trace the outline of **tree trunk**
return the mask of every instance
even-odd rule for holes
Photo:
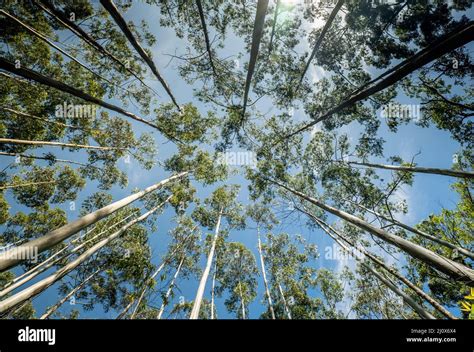
[[[374,269],[368,265],[362,264],[370,271],[383,283],[394,293],[402,298],[404,302],[408,304],[422,319],[435,320],[436,318],[430,313],[422,307],[408,295],[397,287],[394,283],[384,277]]]
[[[180,249],[183,244],[187,243],[187,241],[191,235],[187,236],[183,243],[174,248],[172,252],[161,264],[157,269],[146,281],[148,282],[153,280],[164,268],[169,262],[171,258],[172,257],[177,253],[178,249]],[[130,317],[130,320],[134,318],[143,299],[147,290],[147,288],[146,284],[145,284],[141,292],[136,305]],[[192,229],[191,233],[198,227],[196,226]],[[136,301],[134,300],[133,299],[132,304]]]
[[[114,240],[119,237],[131,227],[140,222],[145,220],[149,216],[154,213],[164,205],[172,197],[170,197],[165,202],[155,207],[141,216],[128,223],[118,231],[96,244],[84,252],[75,259],[51,275],[43,279],[29,287],[11,296],[0,302],[0,313],[2,313],[42,292],[72,271],[91,257],[104,247]]]
[[[5,107],[0,107],[0,109],[7,111],[16,115],[18,115],[32,119],[33,119],[45,122],[45,123],[52,124],[67,128],[74,129],[82,130],[83,128],[82,127],[78,127],[71,125],[55,121],[49,120],[49,119],[36,116],[12,109]]]
[[[262,249],[260,234],[259,228],[257,228],[258,248],[262,273],[263,281],[264,281],[265,291],[267,297],[269,308],[271,315],[272,319],[275,320],[275,315],[271,296],[267,279],[266,274],[266,272],[264,260]]]
[[[105,231],[103,231],[84,242],[77,246],[72,249],[71,251],[51,262],[51,260],[67,250],[68,247],[63,248],[51,256],[43,262],[37,265],[31,269],[27,272],[19,276],[13,280],[10,284],[5,286],[0,293],[0,298],[5,296],[12,291],[30,281],[37,276],[61,261],[84,248],[87,244],[93,241],[109,230],[115,227],[121,223],[125,221],[135,214],[131,214],[122,220],[113,225]]]
[[[175,283],[176,280],[179,275],[181,268],[184,262],[185,257],[183,256],[174,275],[172,280],[169,286],[165,296],[165,300],[167,301],[174,287]],[[164,311],[166,304],[165,306],[165,301],[163,301],[158,314],[157,319],[160,320]]]
[[[201,24],[204,35],[207,53],[208,53],[209,61],[214,75],[217,79],[217,74],[216,70],[212,56],[211,44],[210,43],[205,17],[201,1],[200,0],[196,0],[196,3],[198,10]]]
[[[418,259],[448,275],[457,280],[472,283],[474,280],[474,271],[466,266],[451,260],[398,236],[375,227],[363,220],[338,209],[332,207],[276,181],[272,180],[273,183],[301,198],[338,217],[374,235],[380,239],[395,246],[404,251],[413,257]]]
[[[141,57],[147,64],[150,68],[153,73],[157,78],[167,93],[178,110],[181,111],[181,109],[177,102],[164,78],[162,77],[153,61],[139,43],[128,26],[127,23],[119,12],[112,0],[99,0],[102,5],[109,13],[130,43]]]
[[[296,89],[295,93],[298,91],[307,72],[311,63],[320,47],[324,39],[339,11],[342,7],[344,3],[344,0],[339,0],[336,4],[328,19],[323,28],[321,33],[316,42],[314,46],[311,54],[302,73]]]
[[[65,148],[87,149],[100,150],[108,151],[113,150],[124,150],[124,148],[107,147],[95,146],[75,144],[56,142],[42,141],[35,141],[23,140],[4,138],[0,138],[0,143],[5,144],[23,145],[40,146],[60,147]]]
[[[213,276],[211,290],[211,320],[212,320],[216,319],[215,308],[215,288],[217,269],[217,258],[215,262],[215,263]]]
[[[348,244],[353,249],[361,252],[372,261],[383,268],[414,291],[419,297],[425,300],[429,303],[443,315],[450,319],[458,319],[453,315],[438,302],[402,275],[395,269],[387,265],[381,260],[372,254],[365,248],[360,245],[356,245],[345,236],[328,224],[322,220],[305,210],[297,207],[297,209],[305,214],[315,221],[323,230],[323,231],[336,241],[337,239],[332,233],[336,235],[341,240]]]
[[[58,309],[70,298],[75,295],[75,293],[79,291],[97,274],[102,270],[98,269],[92,274],[88,277],[72,290],[64,297],[53,306],[46,311],[39,319],[42,320],[47,319]]]
[[[45,235],[36,239],[30,241],[20,246],[11,249],[0,254],[0,272],[4,271],[17,265],[26,259],[18,259],[22,253],[30,253],[35,252],[40,253],[52,248],[66,239],[85,228],[93,224],[148,194],[158,189],[171,182],[184,177],[190,172],[183,172],[170,177],[142,191],[129,196],[91,213],[81,218],[52,231]]]
[[[361,87],[350,95],[341,103],[327,112],[319,116],[313,116],[311,122],[276,141],[275,145],[310,128],[318,123],[330,118],[335,114],[342,112],[345,109],[393,85],[418,69],[450,52],[471,42],[474,36],[474,21],[471,21],[461,27],[454,30],[447,35],[436,41],[410,58],[391,69],[369,83]]]
[[[239,280],[239,293],[241,301],[241,307],[242,319],[244,320],[246,319],[245,306],[245,301],[242,292],[241,282]]]
[[[425,238],[442,245],[453,250],[457,251],[462,254],[469,257],[469,258],[474,259],[474,253],[471,252],[463,247],[457,246],[451,243],[433,236],[429,234],[417,229],[403,223],[392,218],[389,218],[379,213],[354,202],[347,200],[349,202],[374,215],[394,224],[406,230],[419,235]]]
[[[0,190],[4,190],[9,189],[26,187],[33,186],[49,184],[55,184],[58,182],[54,181],[42,181],[40,182],[32,182],[20,184],[14,184],[10,185],[0,186]]]
[[[22,77],[56,89],[97,105],[116,112],[132,119],[143,123],[158,130],[171,140],[176,141],[176,138],[169,135],[156,125],[138,116],[119,107],[92,96],[87,93],[77,89],[64,83],[43,75],[35,71],[25,68],[15,68],[14,64],[0,56],[0,68]]]
[[[270,55],[273,49],[273,45],[276,27],[276,25],[278,18],[278,12],[280,7],[281,1],[282,0],[276,0],[275,9],[272,27],[269,44],[269,55]]]
[[[47,1],[41,0],[34,3],[47,13],[66,28],[72,32],[86,43],[101,53],[102,55],[111,59],[122,68],[133,76],[140,81],[142,85],[151,91],[156,95],[158,94],[150,87],[134,72],[129,68],[115,56],[108,51],[101,45],[97,42],[86,32],[79,26],[73,22],[59,10],[55,9],[55,7]]]
[[[278,283],[278,288],[281,296],[285,311],[289,320],[291,320],[292,319],[291,312],[287,304],[287,302],[282,288],[280,283]]]
[[[43,157],[25,154],[20,154],[4,152],[0,152],[0,155],[5,156],[18,157],[23,158],[30,159],[43,160],[50,161],[52,160],[45,157]],[[66,163],[85,167],[85,166],[99,169],[101,168],[91,165],[89,165],[69,160],[59,159],[54,159],[55,162],[62,163]]]
[[[467,178],[469,179],[474,178],[474,172],[465,171],[448,169],[435,168],[417,167],[413,167],[392,165],[376,164],[372,163],[352,162],[347,162],[348,164],[374,168],[390,170],[411,172],[418,173],[432,174],[462,178]]]
[[[254,25],[252,37],[252,43],[246,81],[245,86],[243,105],[243,109],[242,118],[245,119],[245,115],[247,106],[248,98],[250,87],[258,56],[261,39],[263,35],[264,25],[266,15],[268,7],[269,0],[258,0],[257,6],[257,10]]]
[[[190,316],[190,320],[191,319],[195,320],[199,318],[199,314],[204,292],[207,281],[210,271],[212,264],[213,259],[220,228],[223,209],[220,209],[216,226],[215,233],[210,250],[208,255],[207,262],[205,269],[202,275],[196,295],[193,306]]]
[[[116,86],[122,89],[124,89],[117,85],[112,82],[106,78],[95,72],[86,65],[80,61],[75,57],[56,45],[51,41],[44,35],[33,28],[24,23],[20,20],[14,16],[3,10],[0,10],[0,13],[6,16],[11,19],[31,33],[49,45],[53,48],[61,53],[78,64],[89,72],[101,79],[112,85]]]

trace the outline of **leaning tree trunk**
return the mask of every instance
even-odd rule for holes
[[[260,43],[263,35],[264,25],[266,15],[268,7],[269,0],[258,0],[257,6],[257,10],[254,25],[252,37],[252,43],[251,47],[250,58],[245,85],[244,96],[243,101],[242,118],[245,119],[245,116],[250,88],[250,87],[256,64],[260,46]]]
[[[408,304],[422,319],[436,319],[433,315],[421,306],[408,295],[397,287],[393,282],[388,279],[384,277],[376,270],[370,266],[364,263],[362,259],[355,254],[354,253],[354,258],[370,271],[373,275],[383,283],[393,292],[398,296],[402,298],[404,302]],[[348,253],[352,253],[351,249],[344,244],[340,239],[335,236],[333,236],[330,232],[325,230],[325,231],[342,249]]]
[[[275,320],[275,315],[274,311],[273,304],[270,292],[267,278],[263,254],[261,241],[259,228],[257,228],[258,248],[259,255],[262,273],[263,281],[264,281],[265,291],[267,297],[269,308],[271,315],[272,319]]]
[[[126,150],[123,148],[108,147],[96,146],[84,145],[58,142],[40,141],[21,140],[15,139],[4,138],[0,138],[0,144],[28,145],[35,146],[41,146],[60,147],[64,148],[85,149],[102,150],[106,151],[115,150]]]
[[[155,91],[145,83],[141,77],[130,69],[127,65],[118,59],[118,58],[108,51],[77,24],[69,20],[69,18],[47,1],[43,0],[35,1],[35,2],[41,9],[47,13],[66,28],[72,32],[90,46],[102,54],[102,56],[110,58],[113,61],[126,71],[132,75],[138,80],[140,81],[142,85],[157,95]]]
[[[409,305],[422,319],[435,320],[436,318],[429,312],[421,306],[408,295],[397,287],[393,282],[388,279],[384,277],[378,272],[374,269],[368,265],[362,263],[374,276],[387,286],[390,290],[403,299],[403,301]]]
[[[339,0],[335,6],[323,28],[321,33],[316,42],[313,48],[312,52],[310,56],[300,77],[295,93],[298,91],[307,72],[311,63],[320,47],[325,37],[337,15],[344,3],[344,0]]]
[[[24,259],[19,259],[24,257],[23,253],[30,253],[34,252],[40,253],[52,248],[57,244],[72,236],[76,233],[106,217],[148,194],[158,189],[171,182],[184,177],[190,172],[183,172],[170,177],[142,191],[129,196],[91,213],[81,218],[48,233],[48,234],[6,251],[0,255],[0,272],[4,271],[21,263]]]
[[[123,89],[125,89],[115,84],[106,78],[99,74],[94,71],[86,65],[80,61],[74,56],[53,43],[52,41],[48,39],[45,35],[24,23],[20,20],[14,16],[4,10],[0,10],[0,13],[6,16],[24,28],[29,32],[38,38],[43,41],[56,50],[75,62],[92,74],[112,85]]]
[[[22,158],[40,160],[52,161],[51,160],[50,158],[32,155],[16,153],[0,152],[0,156],[8,156],[17,158],[17,157],[21,159]],[[71,164],[80,166],[85,167],[89,167],[101,170],[100,168],[93,165],[88,165],[83,163],[77,162],[71,160],[59,159],[54,159],[54,162]]]
[[[205,269],[202,275],[196,295],[191,313],[189,318],[194,320],[199,318],[199,314],[205,288],[211,268],[217,242],[219,236],[222,214],[223,209],[220,209],[216,226],[215,233],[210,250],[208,255],[207,262]]]
[[[41,185],[51,184],[55,184],[58,182],[56,181],[42,181],[40,182],[32,182],[20,184],[12,184],[8,185],[0,186],[0,190],[12,189],[26,187],[36,186]]]
[[[282,287],[280,283],[278,283],[278,286],[279,292],[281,296],[285,311],[289,320],[291,320],[292,319],[291,312],[289,308],[283,291]]]
[[[47,319],[55,312],[68,300],[72,297],[79,291],[97,274],[102,270],[100,269],[99,269],[89,276],[60,300],[53,306],[46,311],[39,319],[42,320]]]
[[[175,283],[179,275],[180,271],[185,259],[184,255],[178,266],[176,271],[170,284],[165,295],[165,299],[163,301],[156,319],[160,320],[167,304],[164,303],[168,301],[168,300],[175,285]]]
[[[70,262],[60,269],[51,275],[43,279],[29,287],[11,296],[0,302],[0,314],[27,300],[39,294],[48,288],[82,264],[111,242],[122,235],[124,233],[130,228],[136,224],[143,221],[162,207],[172,197],[170,196],[166,201],[128,223],[118,231],[97,243],[77,257],[76,259]]]
[[[474,178],[474,172],[465,171],[459,170],[446,169],[438,168],[416,167],[402,166],[393,165],[377,164],[373,163],[355,162],[351,161],[347,164],[382,169],[400,171],[419,173],[431,174],[447,176],[455,177],[460,178]]]
[[[196,4],[198,9],[201,25],[203,31],[207,54],[208,52],[209,61],[214,75],[217,79],[217,74],[212,55],[211,45],[210,42],[206,23],[205,18],[204,12],[202,4],[200,0],[196,0]]]
[[[458,252],[474,260],[474,253],[462,247],[453,244],[444,240],[440,239],[422,231],[405,224],[392,218],[387,217],[373,210],[367,208],[355,202],[349,200],[345,200],[376,216],[400,227],[415,234],[417,234],[427,239],[442,245],[453,250]]]
[[[458,319],[446,309],[438,302],[402,275],[395,269],[387,265],[381,260],[372,254],[365,248],[359,245],[356,245],[345,236],[328,224],[322,220],[307,211],[297,207],[297,209],[305,214],[315,221],[323,230],[327,234],[336,241],[336,238],[331,234],[333,233],[341,240],[348,244],[353,249],[361,252],[366,257],[370,259],[370,260],[383,268],[414,291],[420,298],[425,300],[429,303],[443,315],[450,319]]]
[[[115,5],[112,0],[99,0],[102,5],[109,13],[130,43],[141,57],[147,64],[151,70],[163,87],[171,99],[174,105],[181,111],[181,109],[164,78],[162,77],[153,61],[140,44],[134,36],[127,23],[120,13]]]
[[[340,104],[319,116],[313,116],[312,121],[295,131],[277,140],[274,145],[279,143],[307,130],[318,123],[330,118],[335,114],[339,113],[359,102],[360,102],[377,93],[395,84],[418,69],[450,52],[471,42],[474,37],[474,21],[471,21],[460,27],[455,29],[450,33],[436,41],[410,58],[409,58],[352,93]]]
[[[301,192],[295,190],[277,181],[269,180],[273,183],[299,197],[336,216],[356,226],[357,227],[370,233],[382,240],[393,245],[407,253],[411,256],[420,260],[457,280],[472,283],[474,280],[474,270],[464,265],[444,257],[421,246],[413,243],[403,238],[376,227],[363,220],[345,212],[330,206]]]
[[[13,63],[1,57],[0,58],[0,68],[19,76],[56,89],[74,96],[107,109],[111,110],[147,125],[158,130],[162,133],[169,139],[176,142],[176,138],[175,138],[164,131],[159,127],[151,122],[142,118],[115,105],[106,102],[98,98],[92,96],[87,93],[64,83],[43,75],[35,71],[25,68],[16,68]]]
[[[67,253],[52,261],[50,261],[68,249],[68,247],[63,248],[51,256],[43,262],[37,265],[28,271],[14,279],[11,283],[5,286],[0,292],[0,298],[4,297],[12,291],[30,281],[34,278],[61,261],[69,257],[83,248],[88,244],[92,242],[111,229],[114,228],[121,223],[127,221],[134,213],[114,224],[106,230],[99,233],[77,246],[72,249]]]

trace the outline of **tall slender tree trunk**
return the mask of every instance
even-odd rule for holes
[[[146,84],[141,77],[130,69],[126,64],[121,61],[114,55],[97,42],[86,32],[79,26],[75,23],[69,20],[70,19],[46,0],[40,0],[35,2],[41,9],[53,18],[65,28],[71,31],[79,38],[87,44],[99,52],[102,56],[110,59],[116,64],[129,73],[134,77],[145,87],[156,95],[158,95],[155,90]]]
[[[9,18],[24,28],[29,32],[43,41],[56,50],[75,62],[85,69],[89,72],[101,79],[114,86],[120,87],[101,75],[97,73],[80,61],[74,56],[56,45],[44,35],[38,31],[24,23],[19,19],[4,10],[0,10],[0,13]]]
[[[44,157],[32,155],[16,153],[0,152],[1,157],[2,156],[6,156],[23,158],[30,159],[42,160],[51,161],[51,159]],[[59,159],[54,159],[54,162],[71,164],[85,167],[85,166],[98,169],[100,170],[100,168],[92,165],[88,165],[83,163],[77,162],[71,160]]]
[[[363,263],[362,265],[368,269],[374,276],[387,286],[390,290],[403,299],[403,301],[411,307],[422,319],[435,320],[436,318],[429,312],[421,306],[408,295],[397,287],[393,282],[388,279],[384,277],[377,271],[368,265]]]
[[[189,318],[194,320],[199,318],[199,314],[205,288],[211,268],[217,242],[219,235],[223,209],[221,207],[218,217],[215,230],[215,234],[212,243],[208,256],[206,266],[201,278],[194,302],[192,310]]]
[[[276,26],[278,18],[278,13],[280,8],[281,0],[276,0],[275,8],[274,11],[274,15],[273,20],[272,27],[269,44],[269,53],[270,55],[273,49],[273,47],[274,39],[276,30]]]
[[[127,220],[135,214],[131,214],[125,218],[110,227],[105,231],[103,231],[77,246],[72,249],[67,253],[52,261],[51,260],[67,250],[70,247],[66,247],[60,250],[51,256],[43,262],[37,265],[11,282],[10,284],[5,286],[0,292],[0,299],[15,289],[23,285],[47,270],[52,267],[59,262],[69,257],[73,254],[78,252],[88,244],[92,242],[111,229],[116,227],[121,223]]]
[[[185,241],[181,244],[174,248],[170,255],[166,258],[156,270],[146,281],[138,299],[134,309],[130,317],[130,319],[134,319],[135,316],[147,291],[147,286],[145,285],[149,282],[150,282],[156,278],[156,277],[164,268],[169,262],[170,260],[187,241],[191,235],[190,233],[190,235],[186,237]],[[198,227],[196,226],[192,229],[191,233]],[[136,301],[134,300],[131,302],[133,303]]]
[[[130,43],[141,57],[147,64],[151,70],[163,87],[171,99],[174,105],[181,111],[181,109],[170,89],[168,85],[157,69],[156,65],[137,40],[130,29],[127,23],[120,13],[112,0],[99,0],[102,5],[109,13]]]
[[[295,190],[275,180],[269,180],[273,183],[299,197],[336,216],[356,226],[357,227],[370,233],[382,240],[393,245],[409,254],[411,256],[420,260],[457,280],[470,283],[474,282],[474,270],[466,266],[444,257],[421,246],[411,242],[403,238],[378,228],[359,218],[340,210],[330,206],[301,192]]]
[[[401,290],[390,280],[384,277],[376,270],[370,266],[364,263],[365,262],[354,253],[354,258],[358,261],[372,273],[377,279],[383,283],[393,292],[398,296],[402,298],[404,302],[410,306],[422,319],[436,319],[433,315],[411,298],[411,297]],[[348,247],[338,238],[327,231],[326,233],[340,246],[348,253],[353,253],[353,251]]]
[[[274,311],[273,304],[270,292],[267,278],[266,273],[265,264],[263,254],[259,226],[257,229],[258,247],[258,249],[261,267],[263,280],[264,281],[265,291],[267,298],[268,304],[272,319],[275,320],[275,315]]]
[[[102,270],[100,269],[99,269],[89,276],[78,285],[65,296],[60,300],[53,306],[46,311],[39,319],[42,320],[47,319],[55,312],[68,300],[72,297],[79,291],[97,274]]]
[[[215,287],[217,271],[217,258],[215,262],[213,277],[212,279],[211,294],[211,320],[212,320],[216,319],[215,308]]]
[[[35,71],[25,68],[16,68],[13,63],[1,57],[0,58],[0,68],[19,76],[56,89],[102,107],[128,117],[134,120],[138,121],[158,130],[162,133],[169,139],[176,142],[176,138],[168,134],[155,124],[117,106],[106,102],[98,98],[92,96],[87,93],[77,89],[64,83],[43,75]]]
[[[176,271],[170,284],[165,295],[165,299],[163,301],[158,314],[157,317],[158,320],[161,319],[162,315],[167,304],[168,300],[175,285],[175,283],[179,275],[180,271],[185,259],[184,255],[178,266]]]
[[[440,175],[461,178],[474,178],[474,172],[465,171],[459,170],[446,169],[436,168],[418,167],[414,167],[391,165],[380,164],[359,162],[349,161],[348,164],[366,167],[382,169],[400,171]]]
[[[73,129],[80,130],[84,129],[81,127],[75,126],[56,121],[50,120],[46,118],[36,116],[23,112],[9,108],[5,107],[0,107],[2,110],[24,117],[44,122],[48,124],[52,124],[63,127]]]
[[[124,148],[106,147],[75,144],[67,143],[56,142],[42,141],[36,141],[24,140],[4,138],[0,138],[0,144],[28,145],[35,146],[44,146],[68,148],[83,149],[89,149],[109,151],[112,150],[127,150]]]
[[[15,184],[0,186],[0,190],[12,189],[17,188],[27,187],[34,186],[50,184],[55,184],[58,182],[56,181],[43,181],[39,182],[31,182],[19,184]]]
[[[245,115],[246,111],[251,83],[255,68],[258,56],[260,45],[261,40],[263,35],[265,19],[268,7],[269,0],[258,0],[257,5],[257,10],[254,25],[252,37],[252,43],[251,47],[250,58],[245,85],[244,96],[243,101],[242,118],[245,119]]]
[[[217,79],[217,74],[212,55],[211,45],[210,42],[206,23],[205,16],[201,0],[196,0],[196,4],[198,9],[201,25],[204,35],[205,42],[206,46],[206,50],[208,54],[209,60],[214,75]]]
[[[345,109],[393,85],[418,69],[450,52],[471,42],[474,37],[474,21],[471,21],[455,29],[450,33],[436,41],[410,58],[397,65],[369,83],[361,87],[347,97],[343,102],[319,116],[313,116],[311,122],[283,137],[277,140],[274,145],[278,144],[302,132],[307,130],[318,123],[330,118],[335,114],[342,112]]]
[[[81,230],[93,224],[148,194],[158,189],[171,182],[182,178],[189,174],[189,172],[183,172],[170,177],[142,191],[129,196],[91,213],[81,218],[48,233],[48,234],[6,251],[0,255],[0,272],[4,271],[17,265],[25,260],[23,253],[40,253],[52,248]]]
[[[412,227],[403,223],[392,218],[387,217],[375,211],[365,207],[355,202],[349,200],[345,200],[376,216],[400,227],[406,230],[419,235],[425,238],[442,245],[453,250],[457,251],[462,254],[469,257],[469,258],[474,259],[474,253],[462,247],[458,246],[444,240],[438,238],[427,233]]]
[[[70,262],[60,269],[51,275],[41,280],[29,287],[11,296],[0,302],[0,314],[27,300],[39,294],[75,269],[95,254],[101,249],[120,236],[130,228],[136,224],[144,220],[161,208],[172,197],[170,196],[166,201],[128,223],[118,231],[97,243],[85,251],[74,260]]]
[[[239,280],[239,293],[241,301],[241,309],[242,319],[245,320],[246,318],[245,305],[245,301],[243,296],[241,283]]]
[[[336,241],[336,235],[339,240],[344,242],[354,250],[359,251],[373,262],[387,271],[414,291],[421,299],[425,300],[429,303],[443,315],[450,319],[458,319],[438,302],[402,275],[395,269],[387,265],[380,259],[370,253],[367,249],[360,245],[357,245],[331,226],[306,210],[296,207],[297,209],[305,214],[315,221],[323,230],[327,234]]]
[[[291,312],[289,308],[285,297],[284,292],[280,283],[278,281],[278,287],[280,295],[281,296],[285,311],[289,320],[291,320],[292,319]]]
[[[344,0],[339,0],[336,4],[328,19],[323,28],[320,35],[314,45],[312,52],[310,56],[300,77],[295,93],[298,91],[305,76],[309,68],[309,67],[321,45],[325,37],[337,15],[344,3]]]

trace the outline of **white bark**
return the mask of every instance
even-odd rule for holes
[[[194,320],[199,318],[199,314],[204,292],[207,281],[209,275],[213,260],[217,241],[219,234],[222,215],[222,209],[220,210],[215,230],[215,234],[213,240],[210,251],[209,252],[206,266],[201,278],[199,285],[194,302],[190,318]]]
[[[270,292],[267,278],[262,248],[260,234],[259,228],[257,229],[258,245],[258,250],[259,254],[262,273],[265,288],[265,292],[267,297],[269,307],[272,319],[274,320],[276,319],[274,311],[273,304]]]
[[[165,202],[161,204],[128,223],[118,231],[99,242],[84,252],[75,259],[64,266],[53,274],[43,279],[29,287],[11,296],[0,302],[0,314],[27,300],[39,294],[65,276],[91,257],[101,249],[117,238],[119,237],[131,227],[144,220],[163,206]]]
[[[85,228],[93,224],[148,194],[175,180],[180,179],[188,175],[188,172],[183,172],[170,177],[154,185],[149,187],[142,191],[126,197],[103,208],[93,212],[81,218],[52,231],[45,235],[19,246],[6,251],[0,255],[0,272],[4,271],[17,265],[25,259],[16,259],[19,257],[18,253],[31,253],[36,251],[40,253],[51,248]]]

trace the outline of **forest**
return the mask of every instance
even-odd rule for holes
[[[369,320],[465,320],[474,319],[474,126],[473,1],[465,0],[1,0],[0,13],[0,319],[81,319],[155,320],[166,319]]]

